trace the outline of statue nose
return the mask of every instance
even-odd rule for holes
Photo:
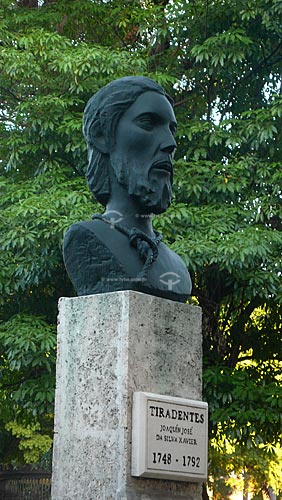
[[[162,148],[162,150],[170,154],[171,155],[173,154],[176,148],[176,145],[169,145],[171,146],[166,146]]]
[[[176,142],[173,135],[170,132],[169,137],[167,137],[165,141],[164,140],[161,146],[161,150],[166,152],[171,155],[173,154],[177,146]]]

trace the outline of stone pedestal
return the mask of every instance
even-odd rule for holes
[[[201,308],[131,291],[124,291],[73,298],[61,298],[59,305],[58,348],[55,429],[52,490],[52,500],[201,500],[201,484],[155,479],[131,477],[131,425],[132,395],[135,390],[201,400],[202,353],[201,344]]]

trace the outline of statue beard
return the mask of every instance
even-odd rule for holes
[[[114,154],[111,158],[112,166],[116,177],[119,183],[126,188],[130,196],[133,196],[138,202],[140,206],[140,211],[150,213],[159,214],[165,212],[170,205],[172,200],[172,186],[171,175],[167,174],[160,170],[148,167],[147,165],[143,165],[137,160],[129,163],[118,160]]]

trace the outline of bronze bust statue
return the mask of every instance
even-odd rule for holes
[[[161,235],[152,228],[152,214],[161,214],[169,207],[172,197],[173,168],[172,163],[176,145],[174,134],[177,126],[171,100],[160,85],[148,78],[139,76],[121,78],[110,83],[97,92],[89,101],[85,109],[83,131],[87,142],[89,163],[86,175],[89,187],[95,197],[105,208],[104,214],[96,214],[90,220],[74,224],[66,231],[63,247],[64,259],[67,271],[78,295],[85,295],[123,290],[134,290],[178,301],[185,302],[191,293],[191,281],[188,271],[180,257],[167,247],[161,240]]]

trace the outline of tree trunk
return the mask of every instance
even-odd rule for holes
[[[19,7],[32,8],[38,8],[38,0],[18,0],[18,5]]]
[[[202,500],[209,500],[209,496],[208,496],[206,483],[203,484],[202,493]]]
[[[249,476],[245,471],[244,475],[244,479],[243,494],[243,500],[249,500]]]
[[[272,488],[270,486],[268,489],[268,492],[270,500],[276,500],[277,498],[277,497]]]

